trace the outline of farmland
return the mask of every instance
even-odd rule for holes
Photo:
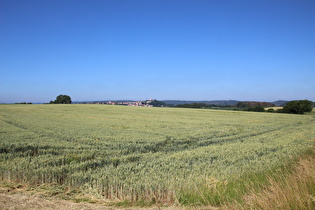
[[[157,108],[131,107],[102,105],[0,105],[0,173],[2,180],[37,185],[48,183],[53,183],[73,189],[80,189],[85,192],[111,200],[146,201],[159,201],[167,203],[183,203],[188,202],[184,194],[190,189],[212,189],[214,185],[225,185],[249,173],[258,174],[281,166],[310,148],[315,142],[315,120],[314,115],[297,115],[266,113],[257,113],[201,109]]]

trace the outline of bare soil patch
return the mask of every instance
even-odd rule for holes
[[[114,207],[106,206],[98,204],[82,203],[77,203],[70,201],[63,200],[52,198],[41,197],[37,195],[27,195],[18,193],[16,194],[4,193],[0,193],[0,209],[7,210],[65,210],[63,209],[72,210],[112,210],[116,209],[127,210],[135,210],[139,209],[144,210],[156,210],[160,209],[173,210],[179,210],[184,208],[176,207],[165,207],[167,208],[151,207],[147,208],[135,207],[126,208],[120,207]]]

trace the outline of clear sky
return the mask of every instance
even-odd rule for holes
[[[0,102],[48,102],[55,99],[58,94],[70,95],[73,101],[92,100],[111,100],[120,99],[143,100],[150,98],[161,100],[171,99],[184,100],[241,100],[264,101],[306,99],[315,101],[315,0],[310,0],[0,0]]]

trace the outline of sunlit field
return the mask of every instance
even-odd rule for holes
[[[111,200],[146,201],[160,201],[166,203],[190,203],[186,197],[185,192],[192,189],[207,189],[212,190],[217,185],[225,185],[249,173],[261,173],[286,164],[293,158],[307,150],[315,141],[315,120],[314,115],[297,115],[270,113],[261,113],[199,109],[163,108],[133,107],[101,105],[0,105],[0,173],[2,180],[23,183],[34,184],[53,183],[73,189],[80,189],[88,193]]]

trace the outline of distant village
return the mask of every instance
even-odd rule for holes
[[[153,99],[148,99],[150,100],[142,101],[127,101],[117,102],[113,101],[115,102],[109,101],[105,102],[105,104],[112,105],[121,105],[132,106],[147,107],[152,107],[154,106],[149,103],[153,102]]]
[[[81,103],[88,104],[99,104],[116,105],[133,106],[142,107],[153,107],[152,102],[157,101],[154,99],[148,99],[150,100],[142,101],[110,101],[88,102],[83,102]]]

